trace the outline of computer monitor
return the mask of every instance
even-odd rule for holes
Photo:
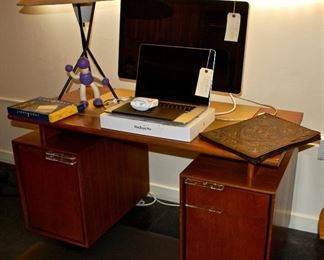
[[[247,23],[249,6],[248,2],[232,1],[201,0],[121,0],[120,30],[119,49],[118,74],[120,78],[129,79],[136,79],[138,55],[140,43],[146,43],[172,45],[189,47],[208,48],[216,50],[216,60],[212,90],[217,91],[237,94],[241,92],[241,88]],[[228,13],[233,12],[233,10],[241,16],[239,35],[238,42],[224,41]]]

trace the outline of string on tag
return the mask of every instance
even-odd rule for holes
[[[213,64],[212,65],[212,70],[214,70],[215,65],[215,61],[216,55],[215,50],[211,49],[210,48],[207,60],[206,68],[210,67],[209,66],[209,64],[211,53],[212,52],[214,52]]]
[[[232,16],[235,17],[236,11],[236,0],[234,0],[233,7],[233,11],[232,14],[233,12]]]

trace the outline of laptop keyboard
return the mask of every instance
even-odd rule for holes
[[[161,108],[165,108],[179,110],[183,111],[188,112],[195,108],[195,106],[189,105],[179,104],[166,102],[164,101],[159,101],[159,107]]]

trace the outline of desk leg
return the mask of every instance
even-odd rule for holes
[[[319,219],[319,235],[320,239],[324,239],[324,207],[321,211]]]
[[[247,165],[247,176],[249,183],[251,183],[257,172],[259,168],[259,165],[256,165],[248,162]]]

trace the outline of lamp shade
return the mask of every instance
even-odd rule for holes
[[[83,4],[92,3],[100,1],[106,1],[104,0],[18,0],[20,1],[16,4],[19,6],[28,6],[45,5],[49,5],[66,4]]]

